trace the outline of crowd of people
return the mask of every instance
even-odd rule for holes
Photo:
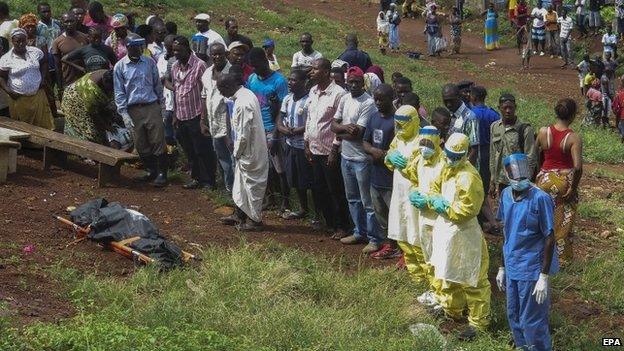
[[[620,83],[616,74],[618,67],[618,56],[617,47],[619,39],[624,38],[624,1],[615,1],[615,23],[604,23],[600,10],[606,6],[602,0],[576,0],[573,6],[565,6],[559,1],[538,0],[532,10],[525,0],[513,0],[506,3],[508,11],[506,15],[515,36],[518,54],[521,58],[522,69],[530,69],[531,56],[544,56],[548,53],[551,59],[558,58],[562,60],[561,69],[574,68],[579,74],[581,93],[585,100],[586,113],[583,120],[583,124],[611,127],[610,116],[613,115],[614,121],[613,127],[618,130],[624,144],[624,93],[618,89]],[[427,43],[427,52],[429,56],[439,56],[446,50],[451,55],[460,53],[461,48],[462,26],[464,19],[463,0],[458,0],[448,14],[440,13],[434,0],[426,0],[424,7],[420,7],[416,1],[404,0],[401,7],[396,5],[394,0],[382,0],[380,4],[380,10],[377,20],[377,27],[380,51],[385,55],[386,49],[398,47],[400,18],[414,18],[419,11],[425,22],[424,31]],[[485,17],[484,34],[484,48],[489,51],[499,49],[499,15],[494,3],[490,2],[486,10],[481,15]],[[599,37],[602,54],[590,59],[588,54],[578,63],[574,62],[573,42],[572,33],[576,28],[578,40]],[[450,42],[445,39],[442,28],[442,23],[445,18],[450,26],[449,34]],[[387,41],[390,36],[394,38],[392,42]]]
[[[136,17],[123,14],[107,15],[99,2],[72,1],[72,9],[55,20],[47,3],[37,5],[37,15],[27,14],[11,21],[7,4],[0,2],[1,35],[0,86],[8,106],[1,114],[53,130],[57,99],[65,118],[64,134],[138,153],[146,172],[136,180],[167,187],[167,171],[173,167],[171,154],[179,147],[185,153],[191,180],[182,186],[186,189],[217,188],[218,172],[235,205],[234,213],[220,220],[242,231],[263,230],[263,211],[275,204],[284,220],[309,218],[312,229],[325,231],[342,245],[363,244],[362,252],[374,259],[394,259],[417,281],[428,287],[417,299],[439,317],[461,320],[467,308],[468,326],[459,337],[469,341],[489,326],[491,290],[488,279],[489,255],[483,231],[504,236],[503,261],[496,278],[498,288],[506,291],[509,322],[517,348],[545,350],[552,348],[548,326],[549,276],[573,258],[572,234],[583,162],[581,137],[570,128],[578,112],[576,102],[568,97],[557,102],[553,124],[537,130],[515,113],[519,102],[511,94],[502,94],[495,109],[486,105],[487,89],[468,80],[444,85],[438,106],[427,112],[409,78],[395,71],[387,81],[384,72],[359,45],[356,34],[346,36],[344,53],[332,61],[315,49],[312,33],[300,35],[301,50],[293,54],[289,74],[283,74],[275,55],[275,41],[268,38],[258,47],[240,32],[235,18],[225,20],[225,37],[211,28],[211,16],[202,12],[193,18],[198,33],[189,38],[177,34],[177,25],[153,14],[135,26]],[[399,48],[396,6],[389,6],[390,12],[379,12],[380,47]],[[440,32],[428,18],[426,33],[431,40]],[[614,110],[624,109],[624,92],[615,97]],[[290,191],[295,190],[299,206],[290,203]],[[599,73],[589,64],[578,69]],[[456,6],[456,21],[463,17]]]

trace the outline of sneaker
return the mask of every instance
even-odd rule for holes
[[[380,250],[380,246],[377,244],[373,243],[369,243],[362,249],[362,253],[365,254],[370,254],[376,252]]]
[[[550,57],[552,60],[555,56],[554,55],[550,55]]]
[[[391,259],[401,257],[402,253],[398,248],[393,248],[391,245],[387,244],[382,244],[380,250],[376,251],[369,256],[374,259]]]
[[[310,225],[313,230],[316,231],[320,231],[323,229],[323,225],[320,220],[312,219],[310,221]]]
[[[543,52],[544,51],[540,52],[540,56],[544,56],[546,54]]]
[[[537,51],[534,50],[533,53],[533,55],[537,55]]]
[[[475,339],[477,337],[478,333],[477,329],[473,326],[469,325],[467,328],[458,335],[458,340],[463,341],[471,341]]]
[[[235,226],[238,231],[250,232],[254,232],[261,231],[265,228],[262,222],[255,222],[251,220],[249,220],[242,223],[240,223]]]
[[[350,235],[340,239],[340,241],[342,244],[349,245],[360,244],[365,242],[365,240],[363,238],[357,237],[354,235]]]
[[[282,214],[281,217],[286,220],[292,220],[304,218],[306,214],[305,213],[300,211],[298,212],[293,212],[289,210],[285,210]]]
[[[233,226],[239,224],[240,222],[240,218],[235,214],[234,214],[227,216],[223,217],[220,219],[222,223],[222,224],[227,225]]]
[[[432,307],[438,304],[437,300],[434,295],[432,291],[426,291],[421,295],[417,297],[417,301],[421,304],[426,306],[430,306]]]

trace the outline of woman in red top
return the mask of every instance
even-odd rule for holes
[[[572,257],[572,228],[576,214],[578,199],[578,189],[582,173],[582,141],[579,135],[568,128],[576,117],[577,107],[575,101],[569,98],[565,98],[558,101],[555,107],[555,111],[557,118],[555,123],[547,127],[540,128],[537,138],[537,145],[543,153],[543,162],[541,166],[541,170],[536,179],[536,185],[543,190],[551,195],[555,204],[555,215],[554,232],[559,253],[559,258],[562,264],[567,264]]]

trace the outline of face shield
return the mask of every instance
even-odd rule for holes
[[[451,167],[455,167],[460,164],[467,154],[469,146],[469,141],[467,136],[463,134],[459,133],[453,133],[448,139],[445,144],[445,154],[447,158],[448,164]]]
[[[404,141],[412,140],[413,138],[417,136],[420,125],[420,121],[419,119],[418,112],[413,106],[407,105],[403,105],[396,110],[394,118],[395,122],[395,127],[396,133],[399,138]]]
[[[425,159],[429,159],[435,155],[440,151],[440,139],[439,130],[432,126],[427,126],[420,129],[419,136],[419,148],[420,152]]]
[[[530,179],[531,173],[530,171],[528,158],[525,154],[519,153],[508,155],[504,160],[503,159],[506,174],[509,179],[511,185],[513,189],[517,191],[521,191],[525,190],[530,187]]]

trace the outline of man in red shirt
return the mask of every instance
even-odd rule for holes
[[[615,122],[621,136],[621,142],[624,143],[624,77],[620,83],[620,88],[617,93],[612,103],[612,109],[615,115]]]

